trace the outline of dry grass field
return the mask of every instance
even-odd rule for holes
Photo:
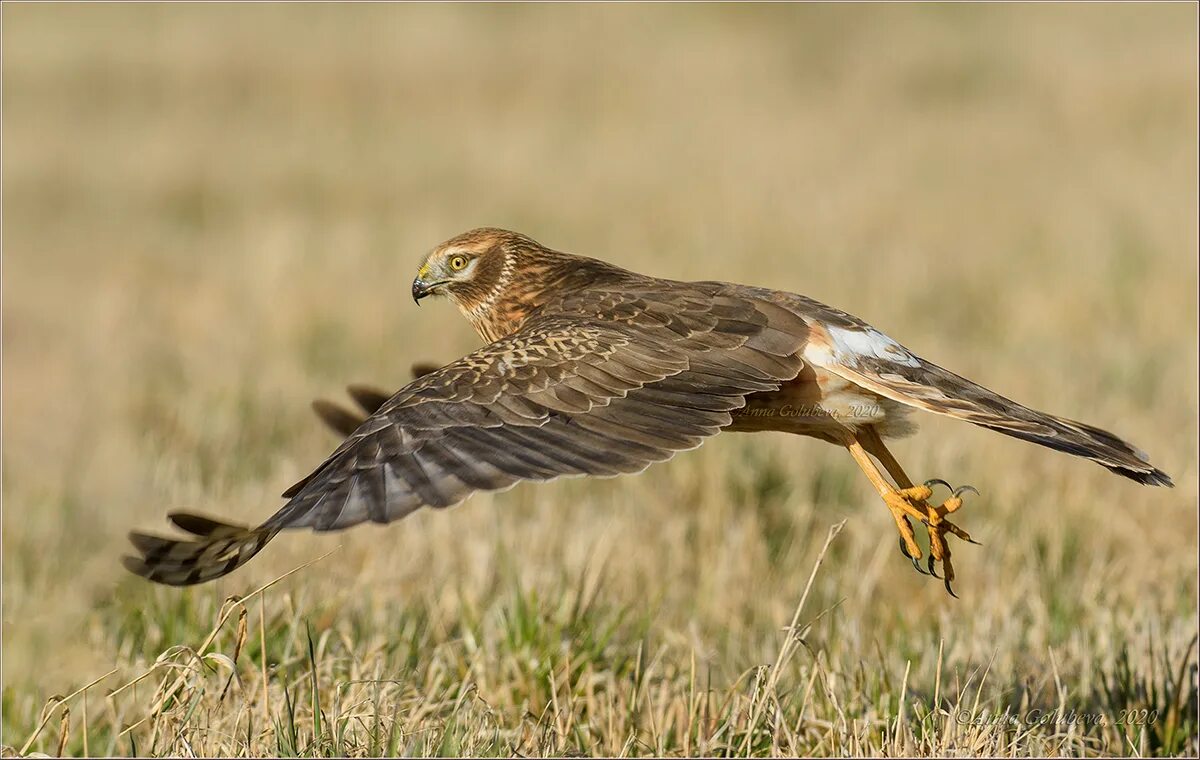
[[[663,6],[5,5],[3,9],[3,743],[5,754],[270,755],[1187,755],[1197,751],[1197,9],[1195,5]],[[168,509],[194,509],[250,523],[275,511],[279,493],[337,445],[307,406],[355,381],[402,386],[414,361],[453,360],[478,341],[448,303],[414,307],[407,290],[421,254],[450,235],[481,224],[519,229],[548,244],[661,276],[761,283],[804,293],[864,317],[924,356],[1033,406],[1107,427],[1145,447],[1178,487],[1145,489],[1088,463],[955,422],[923,417],[921,433],[894,446],[911,473],[979,487],[958,521],[985,544],[956,549],[958,601],[900,557],[890,516],[846,453],[811,439],[728,435],[635,477],[526,485],[386,527],[280,539],[236,575],[186,591],[150,585],[120,568],[129,528],[163,530]]]

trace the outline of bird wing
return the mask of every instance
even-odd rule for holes
[[[774,389],[799,373],[803,363],[798,355],[808,331],[804,322],[786,310],[765,301],[666,287],[658,291],[594,292],[560,300],[550,312],[530,318],[521,330],[415,380],[377,408],[315,471],[283,493],[289,502],[257,529],[234,526],[197,515],[174,514],[171,520],[200,539],[179,541],[134,532],[130,537],[142,556],[125,559],[129,570],[158,582],[181,585],[211,580],[240,566],[282,529],[341,530],[366,521],[386,524],[423,506],[448,507],[476,491],[505,489],[522,480],[546,480],[565,475],[613,475],[636,472],[679,451],[692,448],[731,423],[730,413],[744,405],[745,394]]]

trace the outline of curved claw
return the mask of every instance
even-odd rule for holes
[[[944,580],[944,585],[947,592],[953,597],[957,599],[959,598],[952,589],[950,580],[948,578]]]
[[[968,485],[962,485],[957,488],[953,489],[952,493],[953,497],[960,497],[961,493],[969,491],[974,494],[978,496],[980,492],[972,486]]]
[[[984,545],[982,543],[972,538],[968,538],[965,542],[975,545],[980,546]]]
[[[918,561],[911,555],[902,536],[899,540],[900,551],[913,565],[914,569],[918,571],[921,575],[926,575],[925,571],[920,566]]]
[[[936,573],[935,566],[935,562],[934,558],[931,554],[927,559],[927,567],[930,575],[931,575],[935,578],[942,578]]]
[[[953,490],[953,488],[947,481],[940,479],[930,479],[926,481],[922,484],[927,487],[931,488],[935,485],[942,485],[949,489]]]

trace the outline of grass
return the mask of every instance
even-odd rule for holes
[[[3,5],[3,752],[117,755],[1196,755],[1197,735],[1196,7],[1190,6],[231,6]],[[663,276],[763,283],[804,293],[859,314],[921,354],[1031,405],[1112,429],[1145,447],[1178,487],[1143,490],[1090,464],[937,418],[894,448],[911,473],[979,487],[959,522],[985,545],[956,547],[959,601],[914,573],[898,553],[889,517],[845,453],[813,440],[729,435],[636,477],[523,486],[383,528],[279,539],[238,574],[192,590],[157,588],[121,571],[127,529],[161,528],[168,509],[193,509],[249,522],[271,513],[281,491],[336,445],[306,406],[349,382],[402,385],[412,361],[451,360],[477,344],[467,325],[444,304],[416,310],[405,295],[417,259],[434,242],[483,223],[523,230],[546,243]]]

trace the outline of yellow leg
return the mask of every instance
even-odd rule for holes
[[[849,450],[892,512],[901,535],[901,545],[905,555],[915,562],[921,555],[915,544],[907,517],[911,516],[921,521],[927,528],[930,546],[930,556],[927,563],[930,573],[936,575],[934,564],[941,562],[943,569],[943,578],[948,592],[954,595],[950,583],[955,576],[949,547],[945,540],[945,534],[950,533],[963,540],[976,544],[969,534],[944,518],[962,507],[961,493],[965,490],[976,490],[968,486],[954,489],[951,497],[935,508],[926,501],[932,496],[931,481],[919,486],[915,486],[873,428],[867,428],[848,444]],[[894,479],[898,488],[888,483],[869,456],[874,455]]]
[[[932,493],[929,488],[922,486],[909,495],[898,489],[886,480],[862,445],[858,440],[853,440],[846,445],[849,451],[878,492],[893,515],[906,553],[915,560],[923,556],[917,544],[908,516],[923,522],[927,519],[926,512],[916,506],[913,502],[921,503]]]

